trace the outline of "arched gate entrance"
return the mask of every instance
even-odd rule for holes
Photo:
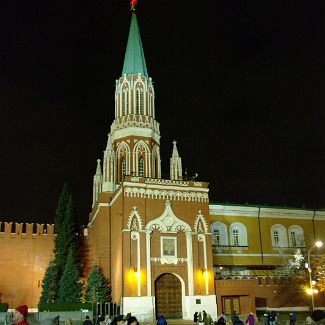
[[[170,273],[165,273],[158,277],[155,282],[155,291],[156,313],[157,317],[161,315],[165,316],[167,318],[182,318],[182,289],[180,280],[174,275]]]

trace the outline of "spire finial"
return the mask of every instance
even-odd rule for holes
[[[130,1],[131,11],[135,11],[135,5],[137,4],[137,0],[132,0]]]

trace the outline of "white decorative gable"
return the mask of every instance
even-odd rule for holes
[[[140,216],[136,206],[134,206],[133,209],[134,210],[130,213],[127,224],[127,229],[130,230],[142,230],[143,226],[142,224],[142,220]]]
[[[168,200],[166,200],[165,205],[165,209],[162,215],[159,217],[155,219],[150,221],[146,226],[146,230],[148,231],[152,231],[153,229],[157,229],[162,232],[179,232],[177,231],[191,232],[191,228],[188,224],[177,217],[172,210],[171,206],[171,202]]]
[[[195,219],[194,226],[194,231],[196,231],[198,233],[203,233],[207,234],[209,228],[207,223],[204,217],[201,212],[201,210],[200,209],[197,215],[197,218]]]

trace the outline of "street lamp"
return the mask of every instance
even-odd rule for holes
[[[312,281],[312,277],[311,272],[312,272],[310,260],[310,254],[312,250],[316,247],[318,248],[322,247],[323,243],[321,241],[317,241],[314,243],[316,244],[309,248],[309,249],[307,253],[308,263],[308,267],[309,277],[310,287],[307,291],[307,293],[311,295],[312,309],[313,312],[314,308],[314,293],[316,293],[319,291],[317,290],[312,288],[315,283],[316,282]]]

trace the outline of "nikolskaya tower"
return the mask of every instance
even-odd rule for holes
[[[162,314],[169,318],[177,318],[192,319],[193,312],[205,310],[216,318],[217,313],[212,257],[209,212],[208,183],[183,179],[181,159],[174,140],[170,162],[170,178],[161,179],[160,135],[159,125],[155,118],[155,93],[152,80],[148,74],[136,14],[132,9],[130,28],[121,77],[116,82],[115,99],[115,118],[111,126],[102,162],[97,160],[97,167],[93,182],[93,203],[86,231],[89,255],[88,261],[92,265],[99,265],[111,282],[113,301],[119,303],[123,314],[130,312],[138,316],[140,320],[152,319]]]

